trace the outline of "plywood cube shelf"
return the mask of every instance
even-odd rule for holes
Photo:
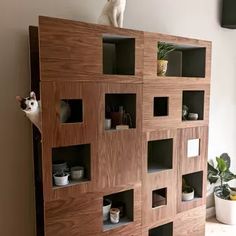
[[[37,220],[37,232],[39,236],[67,235],[122,236],[152,236],[156,235],[171,236],[189,235],[196,236],[204,235],[204,216],[209,108],[210,86],[211,42],[167,35],[112,27],[47,17],[39,17],[39,27],[30,27],[30,39],[32,78],[32,89],[38,91],[42,102],[42,144],[36,140],[36,130],[34,134],[35,164]],[[157,47],[160,42],[172,43],[177,48],[168,55],[169,67],[166,76],[157,76]],[[103,221],[103,206],[106,199],[111,203],[111,207],[119,209],[120,222],[112,223],[109,218]],[[53,177],[59,165],[65,173],[70,172],[69,182],[62,186],[56,186]],[[182,201],[182,178],[195,189],[195,198],[191,201]],[[81,166],[84,172],[82,177],[76,180],[71,171],[74,166]],[[198,119],[193,120],[190,115],[183,117],[184,104],[188,109],[188,113],[198,114]],[[62,104],[69,106],[70,113],[66,119],[62,118],[63,111]],[[194,229],[196,219],[199,227]]]

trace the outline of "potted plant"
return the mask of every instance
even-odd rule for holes
[[[234,195],[234,192],[227,183],[228,182],[236,178],[236,175],[231,172],[230,170],[231,162],[230,158],[227,153],[223,153],[220,157],[216,157],[216,161],[217,165],[215,168],[213,164],[208,163],[208,181],[212,184],[219,183],[219,185],[214,188],[214,196],[215,200],[216,216],[217,220],[223,223],[228,224],[236,224],[236,201],[232,201],[231,199]],[[232,197],[229,196],[231,195]]]
[[[103,202],[103,221],[107,221],[109,218],[109,213],[111,208],[112,202],[112,201],[108,199],[104,199]]]
[[[183,177],[182,180],[182,201],[190,201],[194,199],[194,188],[188,185],[187,184],[185,179]]]
[[[157,64],[157,75],[161,76],[165,76],[165,75],[167,71],[167,67],[168,63],[167,56],[170,52],[174,51],[177,48],[174,45],[163,42],[159,42],[158,44],[158,48],[157,59],[158,57]]]
[[[68,184],[69,183],[68,179],[69,175],[69,173],[68,173],[63,170],[59,170],[54,174],[53,175],[55,185],[59,186],[63,186]]]

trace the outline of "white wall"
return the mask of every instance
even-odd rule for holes
[[[1,175],[0,214],[0,235],[9,236],[34,236],[34,204],[33,171],[32,150],[30,124],[19,110],[15,100],[15,95],[26,95],[29,91],[29,74],[27,29],[30,24],[37,25],[38,14],[91,22],[95,22],[106,0],[8,0],[0,0],[0,114],[1,118],[0,129],[1,133],[0,138]],[[125,18],[125,27],[142,30],[166,33],[170,34],[209,40],[213,41],[212,80],[210,124],[209,159],[223,152],[228,152],[234,159],[234,170],[236,170],[236,150],[235,146],[236,130],[235,124],[236,118],[236,95],[235,91],[236,71],[236,31],[221,28],[219,24],[219,0],[133,0],[127,0],[127,8]]]

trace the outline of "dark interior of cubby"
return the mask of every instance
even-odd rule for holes
[[[135,39],[130,37],[115,35],[103,35],[103,74],[107,74],[128,75],[134,75],[135,73]]]
[[[91,178],[91,148],[90,144],[81,144],[83,145],[78,145],[62,147],[53,148],[52,151],[52,164],[57,163],[66,162],[69,169],[72,167],[76,166],[80,166],[84,167],[84,179],[80,181],[90,180]],[[75,181],[73,180],[73,182],[77,182]]]
[[[134,219],[134,193],[133,189],[125,191],[116,193],[109,195],[103,197],[103,200],[108,199],[112,202],[111,208],[119,208],[120,210],[120,222],[116,224],[111,223],[110,220],[106,221],[103,222],[103,229],[106,230],[112,229],[112,228],[121,226],[121,225],[129,223],[133,221]]]
[[[165,139],[161,140],[158,140],[148,141],[148,171],[149,173],[159,171],[168,169],[172,169],[173,151],[173,139]]]
[[[197,113],[198,115],[198,120],[203,120],[204,118],[204,91],[183,91],[183,96],[182,105],[186,105],[189,109],[188,112],[191,113]]]
[[[186,185],[192,187],[194,190],[194,198],[201,198],[203,194],[203,171],[199,171],[199,172],[192,173],[184,175],[183,176],[184,179],[186,183]]]
[[[206,48],[202,47],[197,47],[185,45],[177,45],[173,44],[176,48],[175,50],[169,53],[166,59],[168,60],[168,67],[167,71],[166,76],[187,77],[199,77],[204,78],[205,76],[205,68],[206,52]]]
[[[152,208],[158,207],[160,206],[167,205],[167,188],[161,188],[163,189],[159,189],[152,191]]]
[[[149,236],[172,236],[173,234],[173,223],[171,222],[172,223],[168,223],[164,225],[159,226],[155,228],[149,230]]]
[[[169,111],[168,109],[169,103],[168,105],[169,101],[169,98],[167,97],[154,97],[154,106],[153,108],[154,116],[160,117],[158,116],[168,116]]]
[[[83,122],[83,104],[82,99],[64,99],[61,101],[63,101],[69,104],[70,109],[71,113],[71,114],[67,121],[63,123],[74,123]]]
[[[121,107],[122,106],[124,110],[127,122],[128,122],[129,128],[136,128],[136,94],[105,94],[105,116],[106,118],[110,118],[120,116],[122,117],[122,114],[119,113],[119,107]],[[115,121],[112,120],[112,128],[115,129]],[[130,121],[129,116],[131,119],[131,124]]]

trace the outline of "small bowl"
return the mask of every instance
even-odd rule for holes
[[[188,119],[191,120],[198,120],[198,113],[189,113],[188,115]]]
[[[75,166],[71,168],[71,178],[74,180],[80,180],[84,178],[84,167],[80,166]]]

